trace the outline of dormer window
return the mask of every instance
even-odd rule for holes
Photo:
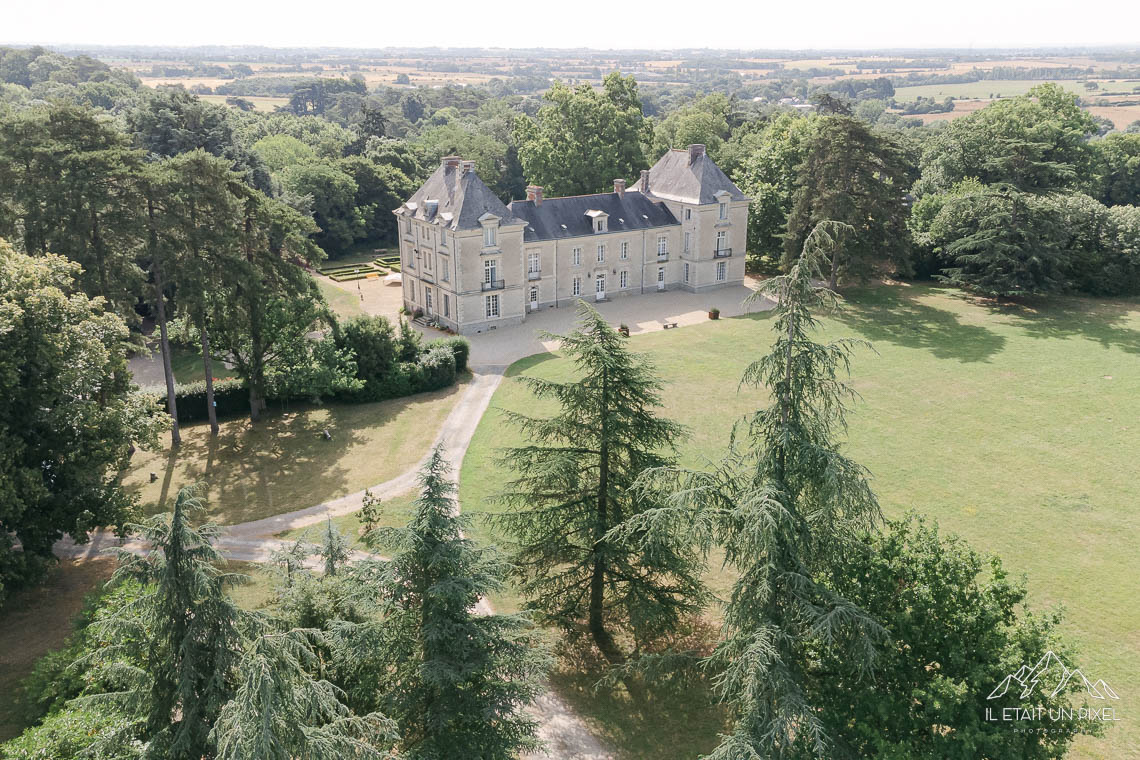
[[[725,202],[719,202],[719,220],[726,220],[728,217],[728,204]]]
[[[484,226],[484,247],[494,247],[497,243],[497,227],[490,225]]]
[[[603,233],[608,231],[608,215],[603,211],[591,209],[585,212],[586,216],[590,217],[592,221],[592,228],[594,233]]]

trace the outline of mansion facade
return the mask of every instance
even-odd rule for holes
[[[463,335],[523,322],[531,311],[568,305],[582,299],[593,301],[679,289],[698,292],[743,282],[749,200],[706,154],[704,145],[692,145],[684,150],[670,150],[629,189],[623,179],[614,180],[614,192],[546,199],[540,186],[527,187],[527,198],[504,205],[475,173],[474,162],[449,156],[416,193],[394,212],[398,220],[404,306],[411,313],[419,313]]]

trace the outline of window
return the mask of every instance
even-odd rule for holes
[[[409,253],[408,260],[405,266],[410,269],[415,269],[415,259],[418,252],[413,248]]]
[[[484,247],[492,247],[496,246],[497,234],[497,228],[494,226],[488,225],[484,227]]]
[[[684,244],[683,250],[686,254],[690,251],[691,235],[687,230],[684,234]]]
[[[690,280],[690,265],[686,262],[683,266],[683,281],[688,284]]]
[[[726,220],[728,217],[728,204],[722,201],[719,205],[719,220]]]
[[[449,282],[450,272],[450,261],[445,255],[442,259],[441,280],[444,282]]]
[[[580,296],[582,291],[581,287],[582,285],[582,281],[581,277],[574,277],[572,281],[572,296]]]
[[[530,251],[528,253],[527,274],[536,274],[540,272],[540,255],[538,251]]]
[[[500,315],[499,295],[497,294],[485,296],[485,310],[487,318],[492,318],[499,317]]]
[[[684,217],[685,221],[690,221],[691,219],[691,214],[692,210],[687,208],[686,208],[684,213]]]
[[[599,244],[597,247],[597,263],[604,263],[605,259],[605,254],[606,248],[605,244]]]
[[[582,250],[580,247],[572,248],[572,266],[581,266],[582,262]]]
[[[620,244],[620,260],[628,260],[628,250],[629,246],[628,241],[622,241]]]
[[[724,251],[728,249],[727,242],[727,231],[718,231],[716,235],[716,251]]]
[[[717,262],[716,279],[718,282],[722,282],[726,280],[726,272],[727,262]]]
[[[424,266],[423,268],[425,272],[432,272],[432,263],[433,255],[429,252],[425,252],[423,259]]]
[[[413,279],[410,283],[410,299],[412,303],[416,303],[416,287],[415,282]]]
[[[605,232],[607,229],[607,223],[605,219],[595,219],[595,232]]]
[[[629,272],[624,270],[620,272],[620,288],[624,289],[628,288],[628,278]]]
[[[440,228],[440,245],[442,246],[447,244],[447,232],[446,228]]]
[[[529,289],[529,301],[531,305],[532,310],[537,306],[539,299],[539,292],[537,286],[534,286]]]
[[[425,310],[428,316],[432,315],[433,302],[432,291],[430,287],[425,286],[424,291]]]
[[[443,299],[443,307],[444,317],[450,317],[450,299],[448,294],[444,294]]]
[[[667,237],[663,236],[659,236],[657,242],[657,253],[659,257],[667,256]]]
[[[497,260],[492,259],[484,260],[484,284],[493,284],[497,279]]]

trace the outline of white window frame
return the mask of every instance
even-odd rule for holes
[[[720,202],[718,211],[719,215],[719,220],[728,220],[728,206],[727,202]]]
[[[691,233],[688,231],[684,231],[684,245],[683,249],[684,253],[689,253],[691,250]]]
[[[620,289],[628,289],[629,285],[628,283],[628,279],[629,272],[626,270],[622,270],[619,274],[619,281]]]
[[[572,266],[582,266],[582,247],[576,247],[572,249],[571,257],[572,261],[571,262]]]
[[[628,260],[628,253],[629,245],[628,241],[621,241],[620,246],[620,251],[619,258],[622,260]]]
[[[717,263],[716,278],[718,282],[724,282],[727,278],[727,262],[721,261]]]
[[[423,259],[424,264],[423,269],[426,272],[432,272],[432,259],[433,257],[431,252],[424,252]]]
[[[606,254],[606,243],[600,243],[597,247],[597,263],[604,263]]]
[[[450,302],[449,295],[445,293],[443,296],[443,305],[444,317],[450,318]]]
[[[657,240],[657,256],[664,256],[668,254],[667,236],[659,236]]]
[[[727,241],[728,243],[727,231],[721,230],[716,233],[716,251],[728,250]]]
[[[445,256],[442,261],[441,274],[441,280],[444,282],[450,282],[450,260]]]
[[[581,296],[581,292],[582,278],[579,276],[575,276],[572,280],[572,296]]]
[[[688,262],[683,263],[683,280],[686,284],[690,282],[690,266]]]
[[[447,232],[445,227],[441,227],[440,232],[440,245],[444,247],[447,243]]]
[[[529,251],[527,255],[527,274],[536,274],[541,272],[541,268],[540,251]]]
[[[492,248],[497,246],[497,226],[494,224],[485,224],[483,232],[483,248]]]
[[[498,263],[497,259],[486,259],[484,262],[484,283],[492,283],[497,279]]]
[[[499,294],[491,294],[486,296],[485,297],[485,317],[488,319],[500,317],[500,309]]]
[[[684,217],[685,221],[690,221],[691,219],[692,209],[686,208],[685,211]]]

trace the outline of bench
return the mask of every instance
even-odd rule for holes
[[[663,329],[672,329],[678,327],[678,322],[663,322]]]

